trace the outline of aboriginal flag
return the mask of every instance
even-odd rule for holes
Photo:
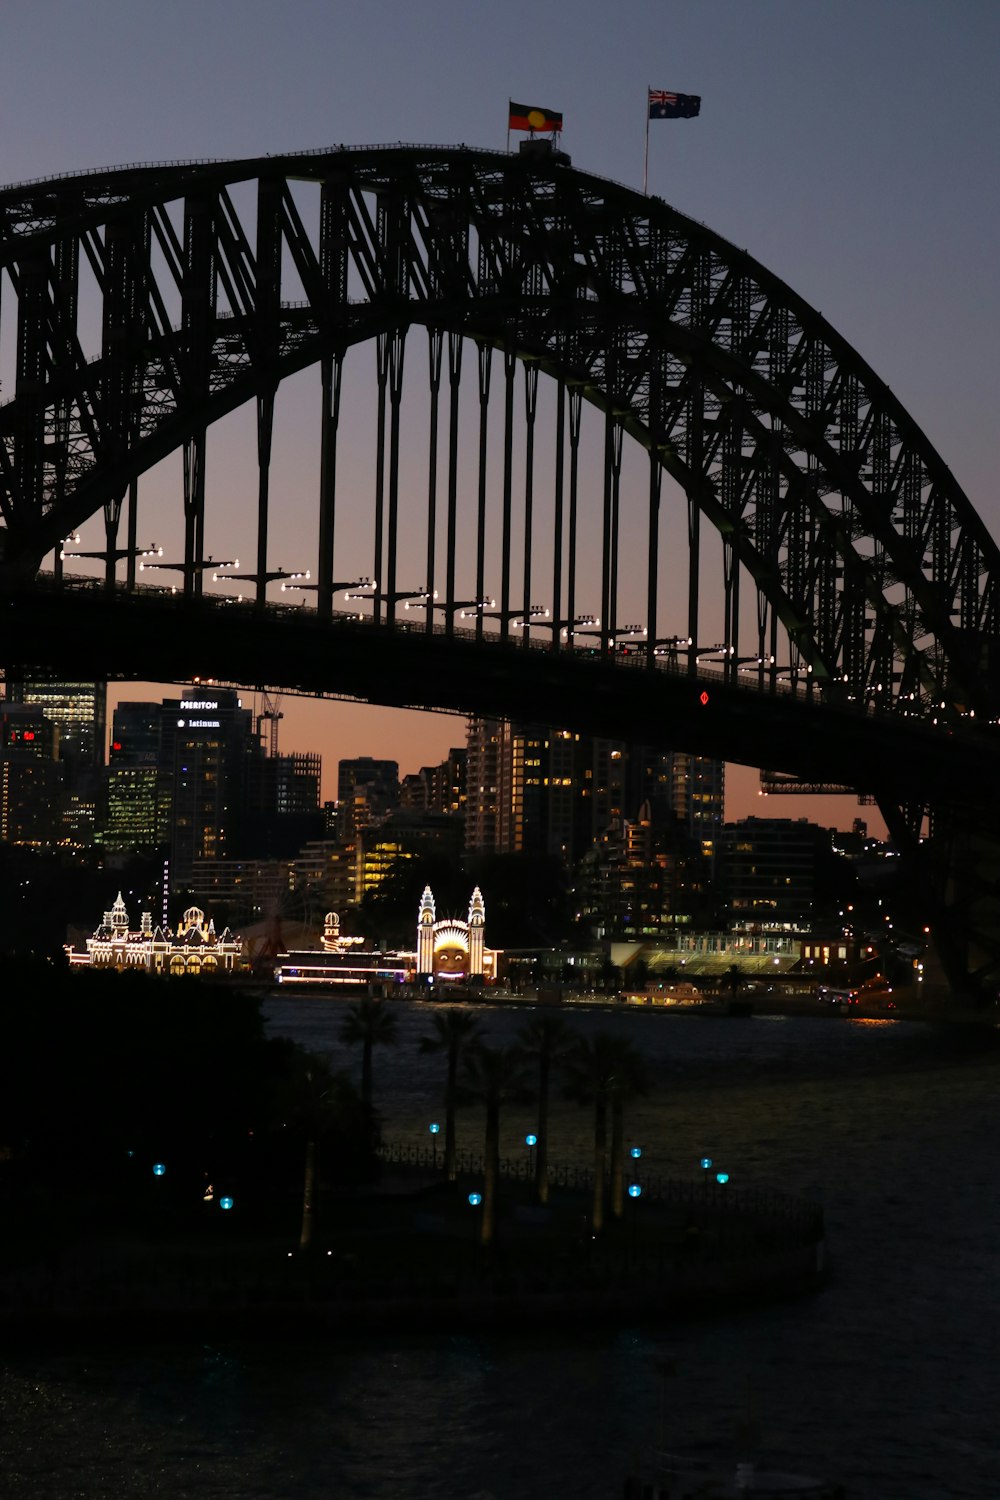
[[[562,132],[563,120],[561,113],[537,107],[520,104],[509,100],[509,120],[508,129],[536,132]]]
[[[701,97],[659,90],[649,88],[648,93],[648,118],[653,119],[689,118],[698,116],[700,111]]]

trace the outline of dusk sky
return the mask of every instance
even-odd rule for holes
[[[36,0],[4,7],[0,28],[0,182],[114,164],[199,157],[245,157],[338,144],[412,142],[505,149],[508,98],[563,112],[563,144],[577,167],[642,188],[646,85],[702,95],[700,118],[650,125],[650,191],[752,253],[817,308],[885,380],[929,437],[994,533],[1000,535],[997,443],[998,205],[1000,6],[992,0],[639,0],[479,4],[449,0],[355,5],[289,0],[278,6],[257,0]],[[285,697],[281,748],[320,750],[329,796],[341,756],[389,755],[410,772],[464,741],[464,721],[339,704],[302,704]],[[784,798],[761,804],[753,771],[733,771],[726,816],[766,813],[850,824],[854,803]],[[211,482],[240,484],[252,472],[251,423],[233,422],[210,454]],[[307,397],[318,413],[318,379]],[[160,482],[176,483],[177,464]]]

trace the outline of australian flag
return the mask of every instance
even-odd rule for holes
[[[648,114],[650,119],[670,119],[695,117],[700,113],[701,97],[649,88],[648,93]]]

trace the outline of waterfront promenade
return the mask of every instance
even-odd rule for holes
[[[479,1208],[471,1201],[482,1182],[482,1162],[465,1154],[454,1182],[443,1181],[441,1163],[423,1148],[398,1142],[380,1148],[380,1177],[365,1189],[327,1195],[322,1230],[307,1253],[295,1244],[293,1203],[283,1205],[284,1235],[206,1210],[200,1232],[174,1230],[163,1218],[127,1235],[97,1232],[22,1266],[15,1256],[0,1276],[0,1323],[9,1333],[81,1330],[175,1336],[181,1327],[254,1336],[315,1329],[354,1334],[376,1329],[481,1326],[604,1323],[719,1312],[723,1307],[816,1290],[826,1269],[822,1210],[784,1193],[723,1188],[707,1176],[703,1182],[646,1179],[641,1198],[627,1199],[621,1220],[610,1219],[599,1238],[590,1231],[591,1187],[586,1169],[554,1167],[549,1204],[539,1205],[520,1161],[502,1161],[497,1240],[490,1247],[478,1244]]]

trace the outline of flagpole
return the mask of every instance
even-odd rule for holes
[[[644,170],[643,191],[644,195],[648,195],[648,153],[649,131],[649,87],[647,83],[647,99],[645,115],[645,139]]]
[[[506,142],[506,149],[508,155],[509,153],[510,129],[510,98],[508,104],[508,122]]]

